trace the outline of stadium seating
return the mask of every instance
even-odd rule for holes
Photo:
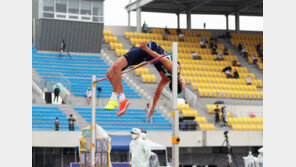
[[[96,123],[106,130],[113,131],[121,131],[119,130],[127,131],[133,128],[134,127],[143,128],[152,131],[167,131],[172,129],[172,127],[171,123],[167,120],[159,113],[155,111],[152,118],[152,123],[146,123],[146,113],[141,109],[129,109],[126,113],[126,114],[120,117],[116,116],[118,109],[116,109],[112,111],[107,111],[102,108],[97,108],[96,111]],[[86,121],[90,123],[91,121],[91,108],[74,108]]]
[[[187,84],[191,84],[194,90],[198,90],[201,97],[224,97],[229,98],[252,99],[263,99],[263,92],[257,90],[257,87],[263,87],[263,84],[261,80],[256,79],[254,73],[249,73],[247,68],[241,66],[236,56],[231,54],[223,56],[224,60],[222,61],[215,61],[218,55],[212,55],[210,48],[202,48],[199,46],[199,42],[204,34],[208,41],[211,36],[211,32],[191,30],[181,30],[185,36],[185,42],[178,42],[178,52],[179,60],[182,69],[181,76],[185,78]],[[178,41],[175,28],[170,30],[171,34],[168,40],[162,40],[162,35],[165,29],[153,28],[153,33],[147,33],[125,32],[125,37],[130,40],[131,44],[135,46],[138,46],[140,42],[153,40],[160,45],[166,50],[172,50],[172,41]],[[238,79],[232,79],[226,78],[226,74],[222,70],[228,66],[232,66],[232,74],[233,76],[234,69],[238,71],[240,78]],[[201,60],[193,60],[191,52],[194,51],[201,57]],[[246,79],[249,75],[252,79],[252,85],[246,85]],[[223,44],[217,44],[218,52],[223,50],[224,48]],[[233,67],[231,61],[236,60],[238,66]],[[143,82],[147,82],[147,77],[142,78]]]
[[[65,114],[63,114],[61,110],[58,109],[58,107],[54,107],[36,106],[32,106],[32,127],[33,131],[54,131],[55,129],[55,121],[57,116],[59,119],[60,124],[59,127],[59,131],[67,131],[69,130],[69,126],[68,119]],[[78,126],[76,126],[74,127],[75,131],[79,131],[79,130]]]
[[[44,80],[49,81],[61,82],[61,80],[65,80],[70,83],[68,89],[76,96],[86,96],[86,91],[88,87],[91,87],[91,80],[92,74],[96,74],[96,78],[102,78],[106,77],[106,73],[109,67],[100,56],[80,55],[71,55],[72,59],[68,57],[59,57],[59,54],[53,53],[39,53],[33,50],[32,57],[32,65],[35,70],[39,73]],[[100,97],[110,97],[112,90],[112,86],[108,80],[105,80],[97,83],[97,87],[102,87],[102,92],[100,93]],[[123,87],[127,98],[140,98],[142,97],[123,81]]]
[[[229,111],[227,111],[227,115],[228,119],[227,124],[235,130],[252,131],[262,131],[263,129],[263,118],[259,118],[243,117],[245,118],[239,117],[232,117]],[[216,109],[216,104],[207,104],[208,113],[211,114],[215,113],[214,112],[215,107]],[[221,119],[222,115],[223,114],[219,113],[219,118]],[[219,109],[221,109],[221,107],[219,104]]]
[[[216,129],[214,125],[213,124],[209,124],[206,122],[208,122],[205,117],[203,117],[199,116],[199,114],[197,110],[192,110],[189,105],[190,104],[178,104],[177,107],[179,111],[180,112],[186,117],[188,116],[195,117],[195,120],[194,121],[198,123],[199,128],[202,130],[214,130]]]
[[[257,34],[239,33],[231,33],[231,40],[230,38],[231,44],[236,47],[237,47],[239,43],[242,43],[243,45],[243,47],[245,47],[248,53],[248,60],[250,64],[254,64],[253,63],[252,55],[256,54],[255,55],[258,61],[258,68],[261,70],[263,70],[263,60],[262,62],[260,57],[259,59],[257,52],[256,51],[256,45],[260,43],[263,44],[263,34]],[[263,46],[264,45],[262,45],[261,50]]]

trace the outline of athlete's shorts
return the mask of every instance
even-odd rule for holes
[[[135,47],[133,46],[127,53],[123,55],[126,59],[128,64],[123,70],[125,70],[128,66],[135,65],[139,64],[145,61],[149,61],[153,59],[153,57],[148,54],[148,53],[144,51],[139,47]]]

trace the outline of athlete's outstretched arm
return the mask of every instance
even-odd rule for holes
[[[159,83],[154,95],[153,102],[152,106],[149,113],[149,117],[150,119],[156,107],[158,101],[163,90],[163,89],[165,86],[166,85],[170,82],[170,79],[166,79],[164,78],[165,76],[164,74],[160,73],[161,77],[162,75],[162,79]]]
[[[155,58],[162,56],[157,53],[153,51],[147,46],[147,42],[145,41],[146,42],[141,42],[140,46],[142,50],[146,51],[148,54]],[[170,59],[164,58],[159,59],[159,61],[167,68],[170,73],[172,73],[172,61],[168,60]],[[178,64],[178,69],[180,68]]]

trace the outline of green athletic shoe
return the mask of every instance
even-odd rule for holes
[[[110,99],[108,103],[104,108],[106,110],[113,110],[114,109],[118,106],[118,102],[116,100]]]

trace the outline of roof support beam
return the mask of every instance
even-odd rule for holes
[[[241,12],[246,10],[250,8],[251,7],[252,7],[257,4],[263,2],[259,0],[253,0],[251,1],[246,3],[241,6],[240,6],[232,12],[229,14],[235,14],[237,12]]]
[[[131,3],[130,3],[127,5],[126,5],[125,9],[128,11],[135,11],[136,9],[141,7],[152,2],[153,1],[155,0],[138,0],[136,1],[135,1]]]
[[[193,10],[194,10],[214,0],[204,0],[191,4],[193,5],[189,5],[192,6],[188,9]]]

